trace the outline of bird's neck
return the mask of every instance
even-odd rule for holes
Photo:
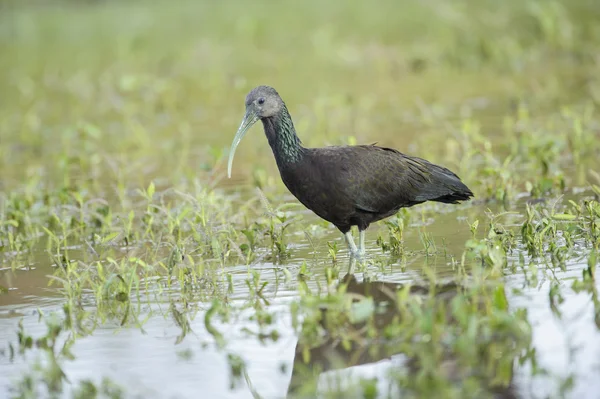
[[[262,119],[264,130],[275,157],[277,163],[279,167],[297,162],[301,160],[304,154],[304,149],[300,140],[296,133],[291,117],[287,109],[284,105],[281,111],[277,115],[267,118]]]

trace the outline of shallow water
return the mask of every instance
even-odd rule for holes
[[[96,330],[92,336],[78,340],[74,347],[75,361],[65,363],[64,370],[72,382],[82,379],[101,379],[97,376],[108,376],[127,387],[128,397],[159,398],[193,398],[202,393],[203,397],[220,398],[253,398],[252,394],[245,381],[230,391],[229,368],[226,354],[215,347],[211,337],[204,328],[203,314],[199,312],[191,322],[192,333],[179,345],[174,346],[174,341],[181,331],[170,318],[154,317],[143,327],[144,333],[137,329],[104,326]],[[515,369],[515,384],[520,397],[554,397],[557,378],[566,378],[572,373],[576,376],[570,398],[597,398],[600,391],[600,382],[597,377],[600,367],[600,333],[594,323],[594,310],[588,294],[565,293],[565,300],[561,307],[565,320],[557,321],[548,306],[549,282],[543,282],[534,288],[524,288],[523,276],[514,275],[507,278],[507,287],[523,290],[522,294],[513,294],[507,290],[510,306],[526,308],[530,315],[534,337],[533,345],[539,353],[539,366],[548,370],[550,376],[526,377],[528,370]],[[238,323],[215,327],[227,329],[228,351],[237,354],[248,363],[248,380],[262,398],[283,398],[287,393],[292,373],[297,338],[288,317],[289,303],[296,295],[295,289],[282,284],[275,295],[269,292],[266,296],[271,303],[270,308],[276,315],[274,326],[281,336],[276,343],[261,344],[241,331],[245,327],[252,329],[254,324],[241,319]],[[38,297],[25,305],[2,305],[0,323],[0,342],[14,341],[18,321],[22,318],[26,330],[34,336],[44,333],[45,327],[38,323],[38,317],[33,310],[36,306],[47,312],[57,308],[61,301]],[[321,376],[320,385],[326,384],[327,379],[337,375],[342,381],[361,376],[365,377],[378,376],[380,385],[384,388],[386,371],[403,363],[401,357],[339,371],[330,371]],[[0,361],[0,389],[5,392],[11,384],[28,366],[20,360],[12,364],[3,357]],[[241,297],[248,294],[245,282],[246,267],[238,267],[234,275],[235,293]],[[561,280],[579,276],[584,265],[574,263],[568,265],[567,271],[558,273]],[[410,272],[393,272],[382,275],[381,279],[401,282],[413,279]],[[264,264],[259,270],[264,281],[274,281],[277,268]]]
[[[253,391],[263,398],[284,398],[288,392],[294,370],[295,347],[298,339],[289,315],[291,301],[299,298],[296,275],[302,263],[307,262],[312,265],[311,272],[318,273],[323,265],[314,260],[327,257],[323,247],[314,251],[304,239],[298,238],[290,259],[283,265],[264,263],[250,268],[260,273],[261,280],[269,283],[263,293],[275,318],[272,327],[280,335],[277,341],[268,340],[262,343],[244,329],[256,331],[256,323],[249,320],[252,310],[244,311],[231,323],[214,325],[227,339],[226,349],[219,348],[204,326],[204,305],[190,320],[191,330],[181,344],[173,345],[182,331],[168,314],[168,303],[154,303],[144,309],[139,319],[153,310],[154,316],[140,329],[119,327],[112,323],[99,326],[92,335],[77,340],[73,350],[76,360],[65,362],[64,370],[71,382],[86,379],[98,381],[106,376],[126,387],[127,397],[152,398],[191,398],[199,396],[217,398],[253,398]],[[533,328],[533,344],[538,354],[538,366],[549,373],[532,377],[528,366],[515,368],[513,382],[518,397],[554,397],[560,383],[571,376],[575,376],[569,398],[597,398],[596,392],[600,392],[600,381],[597,377],[600,367],[600,332],[594,321],[594,308],[588,292],[577,293],[563,289],[564,301],[560,306],[564,319],[559,321],[552,313],[547,300],[551,281],[544,275],[550,271],[541,268],[538,273],[539,283],[531,287],[522,271],[506,276],[506,293],[510,307],[526,308]],[[47,284],[47,277],[53,269],[41,260],[26,271],[4,272],[2,284],[10,286],[12,291],[0,298],[0,342],[14,342],[18,323],[22,319],[25,331],[34,336],[43,335],[46,327],[38,321],[37,308],[45,312],[60,311],[61,299]],[[322,373],[318,381],[320,390],[355,380],[359,377],[377,378],[381,392],[386,392],[386,380],[389,370],[401,369],[406,359],[399,353],[389,359]],[[369,272],[378,280],[399,283],[420,281],[422,266],[435,267],[439,276],[450,275],[448,260],[439,252],[429,257],[418,251],[413,253],[402,268],[398,264]],[[449,252],[465,241],[469,234],[455,234],[457,221],[464,212],[447,207],[448,211],[425,223],[437,242],[444,237]],[[28,363],[19,358],[13,363],[4,355],[0,360],[0,390],[6,392],[28,368]],[[243,303],[250,294],[246,281],[249,277],[249,266],[228,266],[223,272],[231,273],[234,289],[230,304]],[[237,354],[247,363],[247,374],[232,390],[228,354]],[[569,261],[565,271],[554,271],[556,278],[566,284],[573,278],[579,278],[586,264],[584,260],[580,262]],[[418,226],[424,224],[420,221],[406,231],[406,247],[418,247]],[[382,226],[374,227],[368,235],[368,256],[376,256],[381,250],[375,247],[374,240]],[[465,208],[469,217],[485,210],[485,206]],[[282,268],[291,272],[292,280],[286,281]],[[342,241],[332,230],[327,238]],[[345,255],[341,254],[338,262],[345,265]],[[518,250],[510,260],[518,262]],[[70,397],[68,386],[62,397]],[[308,283],[315,290],[315,280]],[[33,361],[31,352],[26,359]]]

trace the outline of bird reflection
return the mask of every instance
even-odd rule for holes
[[[384,338],[383,330],[399,321],[401,314],[396,305],[399,290],[403,288],[403,284],[391,282],[359,280],[350,271],[339,283],[338,290],[346,291],[344,295],[351,296],[354,304],[369,297],[375,309],[385,309],[374,311],[368,321],[354,322],[343,322],[344,337],[351,339],[343,339],[331,331],[339,330],[339,320],[331,321],[326,308],[320,308],[319,326],[325,331],[326,337],[317,344],[300,338],[296,346],[291,380],[288,390],[288,398],[317,398],[319,376],[328,371],[345,369],[355,366],[375,363],[393,357],[402,357],[406,344],[390,338]],[[482,396],[502,399],[517,398],[512,380],[514,357],[509,359],[508,384],[500,385],[483,382],[487,392]],[[435,286],[434,302],[443,305],[444,312],[459,291],[460,286],[454,282]],[[443,363],[440,368],[448,380],[458,384],[466,377],[458,370],[457,359],[448,354],[443,357]],[[405,374],[416,375],[421,368],[418,359],[405,356]],[[406,287],[409,295],[427,296],[432,291],[430,286],[411,285]],[[315,320],[304,323],[301,337],[309,329],[315,330]],[[447,316],[447,323],[452,323],[451,317]],[[377,332],[373,335],[373,326]],[[447,314],[452,314],[449,308]]]

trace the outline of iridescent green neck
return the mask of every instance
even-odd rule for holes
[[[282,105],[281,111],[276,115],[272,117],[262,119],[264,130],[277,162],[278,166],[297,162],[302,159],[304,152],[301,142],[296,133],[292,119],[285,105]]]

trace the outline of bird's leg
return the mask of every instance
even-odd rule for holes
[[[351,257],[356,258],[362,261],[364,257],[365,252],[364,247],[364,231],[359,231],[359,242],[360,246],[358,249],[355,244],[350,230],[344,234],[348,247]]]
[[[358,250],[354,242],[353,237],[351,231],[347,231],[349,232],[344,233],[344,236],[349,249],[350,254],[355,257],[358,255]]]
[[[354,274],[355,270],[356,262],[356,258],[351,256],[349,259],[349,263],[348,270],[347,274],[350,275]]]
[[[360,230],[359,228],[359,241],[358,254],[361,258],[362,257],[364,256],[366,252],[365,245],[365,236],[366,230]]]

